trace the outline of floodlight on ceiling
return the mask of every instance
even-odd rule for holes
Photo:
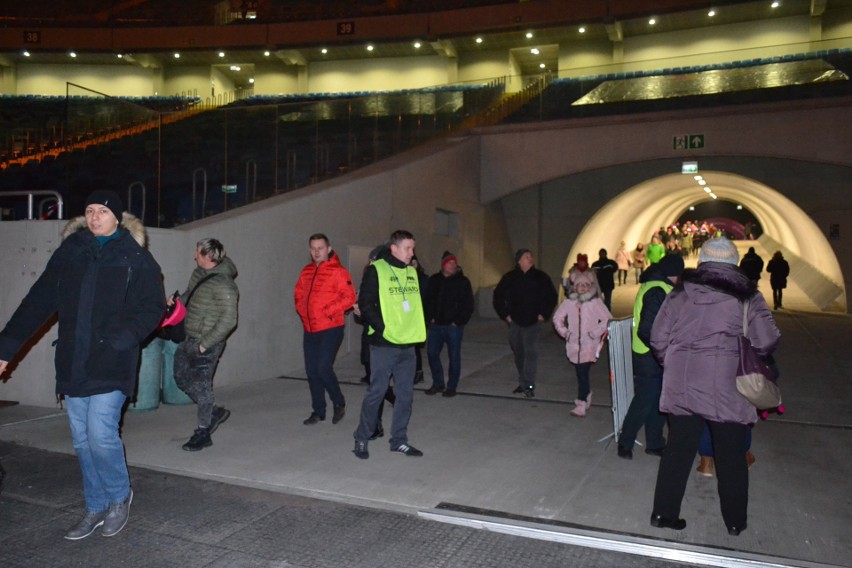
[[[372,52],[374,50],[374,46],[371,44],[369,45],[367,45],[366,50]]]
[[[76,58],[77,56],[76,52],[72,51],[68,53],[71,58]]]
[[[715,17],[716,13],[716,11],[711,9],[708,13],[708,17]]]
[[[656,25],[657,22],[655,18],[651,18],[650,20],[649,18],[648,24],[652,26],[655,25]]]
[[[321,51],[322,54],[326,54],[328,53],[328,49],[326,48],[322,48]]]
[[[581,26],[580,28],[579,26],[578,32],[582,34],[586,33],[586,28],[585,26]]]
[[[698,181],[703,179],[703,176],[699,175],[695,175],[694,178],[694,180]]]
[[[699,185],[703,186],[707,184],[706,180],[702,179],[698,179],[697,181]]]
[[[417,41],[413,44],[413,45],[415,49],[420,49],[422,45],[421,42]]]
[[[224,58],[225,56],[225,52],[221,51],[217,53],[220,58]]]
[[[540,53],[539,49],[537,48],[533,48],[530,50],[531,54],[535,55],[539,55]]]
[[[712,197],[712,199],[716,200],[717,198],[717,196],[713,193],[708,194]]]
[[[266,50],[268,51],[264,51],[264,55],[265,57],[269,57],[270,55],[270,51]]]
[[[712,191],[713,190],[709,187],[705,187],[704,190],[707,193],[711,193]]]
[[[24,50],[22,54],[25,57],[30,57],[30,52],[26,50]]]
[[[531,32],[527,32],[526,34],[526,38],[528,39],[532,39],[533,37],[533,33]]]
[[[179,52],[175,52],[174,54],[174,58],[177,59],[179,59],[181,56]]]
[[[481,37],[477,37],[475,40],[475,41],[477,44],[481,44],[483,42],[483,38]]]
[[[545,63],[541,63],[540,62],[539,67],[542,69],[546,68],[546,67]]]
[[[773,1],[770,6],[771,8],[775,9],[781,6],[781,2],[779,1]]]

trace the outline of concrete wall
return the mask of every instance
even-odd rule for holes
[[[477,288],[486,263],[483,253],[488,219],[479,202],[479,173],[476,167],[479,143],[475,140],[441,141],[327,183],[295,191],[172,230],[149,229],[150,250],[163,268],[165,290],[184,289],[195,265],[192,256],[196,240],[210,236],[220,239],[239,269],[237,281],[241,293],[239,327],[229,341],[215,378],[218,385],[238,384],[285,374],[303,373],[301,324],[293,307],[292,292],[300,269],[309,261],[307,237],[314,232],[326,232],[342,261],[359,279],[366,251],[381,243],[397,228],[409,229],[417,238],[417,254],[430,273],[437,272],[443,250],[454,252]],[[21,222],[0,222],[0,260],[7,269],[0,273],[0,322],[6,322],[42,270],[56,245],[63,222]],[[40,406],[53,406],[53,347],[56,331],[55,325],[32,346],[5,384],[0,384],[0,398]],[[452,237],[435,233],[435,212],[437,208],[459,214],[459,235]],[[358,251],[359,259],[350,258],[350,251]],[[351,333],[360,335],[359,325]],[[357,347],[358,341],[343,343]]]
[[[66,81],[112,96],[153,96],[154,73],[152,70],[128,65],[115,66],[109,65],[94,66],[90,65],[72,65],[17,65],[17,94],[34,94],[56,96],[66,96]]]
[[[194,66],[190,67],[172,67],[168,68],[163,71],[163,91],[159,94],[164,96],[185,94],[191,96],[200,96],[202,100],[211,96],[211,70],[209,66]]]
[[[310,92],[342,92],[410,89],[446,84],[448,80],[447,60],[438,56],[424,56],[401,58],[382,58],[312,63],[308,69],[308,88]]]

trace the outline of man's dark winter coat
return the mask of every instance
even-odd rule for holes
[[[448,277],[444,276],[443,272],[438,272],[430,277],[426,287],[425,302],[424,306],[427,324],[433,322],[438,325],[449,325],[464,326],[470,319],[474,310],[474,302],[471,284],[468,278],[463,275],[459,268],[455,273]]]
[[[526,273],[517,267],[503,276],[495,289],[493,296],[493,306],[499,317],[504,320],[510,315],[513,322],[522,327],[527,327],[536,323],[540,314],[544,319],[549,319],[557,302],[557,292],[549,276],[544,272],[532,266]]]

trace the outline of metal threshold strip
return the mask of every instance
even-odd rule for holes
[[[512,518],[508,519],[444,509],[433,509],[418,512],[419,517],[440,522],[517,536],[634,555],[685,563],[698,566],[714,566],[728,568],[839,568],[834,565],[759,554],[737,550],[698,546],[617,533],[598,531],[573,527],[539,523]]]

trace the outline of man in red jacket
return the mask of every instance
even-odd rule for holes
[[[344,335],[344,314],[356,303],[356,295],[350,274],[341,264],[331,247],[327,236],[318,232],[309,238],[309,250],[312,261],[303,268],[296,285],[294,296],[296,309],[302,321],[304,329],[303,347],[306,371],[312,399],[312,413],[303,423],[309,426],[325,420],[326,412],[325,391],[329,394],[334,409],[332,423],[337,424],[345,415],[345,401],[333,369],[333,364]]]

